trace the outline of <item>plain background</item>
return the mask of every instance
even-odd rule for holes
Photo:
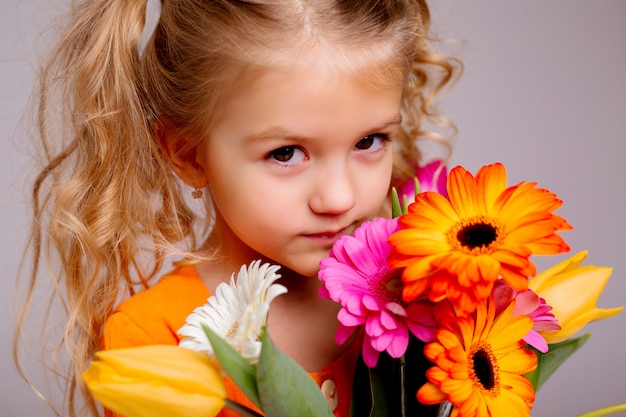
[[[438,0],[432,5],[434,30],[438,36],[463,41],[454,47],[465,63],[465,74],[446,99],[443,108],[460,127],[451,165],[461,164],[473,172],[484,164],[500,161],[507,166],[510,184],[525,180],[534,181],[556,193],[565,201],[558,213],[569,219],[575,230],[564,234],[574,252],[589,249],[588,264],[613,266],[614,272],[599,303],[603,308],[626,304],[626,199],[624,190],[626,143],[624,129],[626,118],[626,0],[536,0],[507,2],[499,0]],[[28,223],[27,186],[31,178],[31,161],[25,147],[26,138],[19,122],[33,83],[34,43],[53,14],[69,4],[68,0],[3,0],[0,7],[0,130],[3,136],[0,145],[1,192],[0,209],[0,263],[3,273],[0,291],[0,415],[8,417],[53,415],[17,375],[10,358],[11,324],[14,318],[14,280]],[[592,336],[587,345],[566,362],[538,393],[532,416],[569,417],[605,405],[626,401],[626,313],[612,319],[589,325]],[[536,260],[542,269],[564,257]]]

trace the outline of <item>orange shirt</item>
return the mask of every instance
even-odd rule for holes
[[[157,344],[178,344],[180,338],[176,333],[185,323],[186,317],[197,307],[206,303],[207,298],[211,295],[193,266],[181,266],[163,277],[157,284],[146,290],[142,291],[120,304],[106,322],[103,333],[102,349],[108,349]],[[342,356],[318,372],[310,373],[310,375],[320,387],[336,417],[348,417],[352,393],[352,379],[359,352],[359,343],[355,343],[353,348],[349,350]],[[228,377],[225,382],[229,398],[253,409],[257,409]],[[218,417],[234,417],[240,415],[224,408]],[[105,416],[114,416],[108,410]]]

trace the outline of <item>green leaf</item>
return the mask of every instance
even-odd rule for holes
[[[531,382],[535,390],[538,391],[548,378],[557,370],[559,366],[575,352],[584,345],[591,335],[587,333],[577,338],[572,338],[556,344],[549,345],[549,351],[544,354],[532,348],[537,354],[538,364],[536,370],[531,373],[526,375]]]
[[[242,391],[257,407],[261,408],[261,403],[256,382],[256,368],[241,356],[242,355],[208,327],[203,324],[203,328],[214,350],[216,358],[224,370]]]
[[[392,218],[396,218],[402,215],[403,213],[402,207],[401,207],[398,194],[396,188],[392,187],[391,201],[392,207]]]
[[[402,200],[402,214],[407,214],[408,212],[408,208],[409,204],[406,195],[403,195]]]
[[[266,330],[262,330],[262,349],[257,371],[257,384],[263,411],[267,416],[278,417],[334,417],[320,389],[310,376],[291,358],[278,349],[272,342]]]
[[[413,180],[414,180],[414,184],[415,196],[417,196],[420,192],[421,194],[421,189],[419,181],[417,177],[414,177]]]

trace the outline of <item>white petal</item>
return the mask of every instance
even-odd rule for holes
[[[179,346],[210,354],[214,353],[201,326],[207,326],[222,337],[252,363],[256,363],[260,354],[261,345],[259,341],[261,330],[266,324],[271,301],[276,297],[287,292],[286,286],[273,283],[281,277],[278,273],[279,266],[267,264],[261,265],[259,260],[251,263],[248,267],[242,266],[237,274],[237,279],[232,275],[229,284],[223,283],[218,285],[213,296],[209,297],[206,304],[197,308],[186,318],[186,323],[177,333],[184,337]],[[234,334],[229,334],[234,327]]]

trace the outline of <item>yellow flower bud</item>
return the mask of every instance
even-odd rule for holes
[[[83,374],[83,378],[95,398],[109,409],[126,417],[169,417],[173,415],[181,416],[206,417],[216,416],[225,405],[226,392],[220,372],[211,358],[206,355],[176,346],[153,345],[122,349],[116,349],[96,352],[97,359]]]
[[[587,251],[583,251],[552,267],[539,274],[529,282],[529,288],[546,300],[547,304],[553,307],[552,311],[561,326],[561,330],[554,332],[539,332],[549,344],[559,343],[572,337],[590,322],[612,317],[622,311],[624,307],[601,309],[596,307],[596,303],[606,284],[612,272],[612,268],[592,266],[580,266],[587,256]]]

